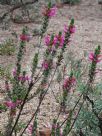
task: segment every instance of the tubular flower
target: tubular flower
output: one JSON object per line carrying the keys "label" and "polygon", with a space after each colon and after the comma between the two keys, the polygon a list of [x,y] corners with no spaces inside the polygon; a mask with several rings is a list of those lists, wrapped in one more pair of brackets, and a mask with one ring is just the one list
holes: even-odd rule
{"label": "tubular flower", "polygon": [[19,76],[18,79],[19,81],[23,81],[23,82],[31,80],[30,79],[30,77],[28,76]]}
{"label": "tubular flower", "polygon": [[75,77],[70,77],[72,78],[67,78],[64,80],[64,84],[63,85],[64,89],[66,89],[75,84],[76,82],[76,81]]}
{"label": "tubular flower", "polygon": [[26,129],[29,134],[32,134],[33,130],[33,124],[29,124],[28,128]]}
{"label": "tubular flower", "polygon": [[15,109],[20,103],[21,105],[21,100],[17,100],[16,102],[8,101],[4,102],[4,105],[8,107],[10,109]]}
{"label": "tubular flower", "polygon": [[89,55],[89,60],[94,61],[97,63],[101,61],[102,60],[102,56],[100,55],[96,56],[98,57],[96,58],[94,53],[92,51]]}
{"label": "tubular flower", "polygon": [[50,43],[50,36],[49,35],[45,37],[45,43],[47,47]]}
{"label": "tubular flower", "polygon": [[56,14],[56,10],[57,10],[56,6],[55,6],[51,8],[45,7],[45,8],[43,12],[43,15],[51,18],[52,16],[53,18]]}
{"label": "tubular flower", "polygon": [[64,28],[64,33],[67,33],[68,31],[68,27],[65,23]]}
{"label": "tubular flower", "polygon": [[69,32],[72,33],[70,34],[75,33],[76,29],[77,28],[73,25],[70,25],[69,30]]}
{"label": "tubular flower", "polygon": [[56,45],[57,41],[58,41],[57,37],[54,37],[52,41],[51,38],[48,34],[45,38],[45,42],[46,46],[51,46]]}
{"label": "tubular flower", "polygon": [[56,35],[57,42],[59,45],[59,47],[63,47],[64,42],[65,38],[66,37],[62,34],[63,35]]}
{"label": "tubular flower", "polygon": [[55,6],[51,8],[50,9],[48,13],[48,16],[51,17],[55,16],[56,14],[56,12],[57,8]]}
{"label": "tubular flower", "polygon": [[31,38],[31,36],[27,34],[21,34],[20,36],[20,40],[24,42],[29,42]]}
{"label": "tubular flower", "polygon": [[49,67],[49,65],[47,61],[45,59],[43,63],[42,64],[42,68],[43,66],[44,70],[47,70]]}

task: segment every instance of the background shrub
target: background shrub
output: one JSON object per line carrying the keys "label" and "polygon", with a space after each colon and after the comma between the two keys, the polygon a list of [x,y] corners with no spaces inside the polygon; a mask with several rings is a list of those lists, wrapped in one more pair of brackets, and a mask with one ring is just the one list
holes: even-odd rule
{"label": "background shrub", "polygon": [[5,43],[0,44],[0,55],[13,55],[15,51],[15,46],[13,42],[13,40],[9,39],[4,42]]}
{"label": "background shrub", "polygon": [[80,0],[62,0],[62,2],[67,4],[67,3],[72,5],[76,4],[80,2]]}

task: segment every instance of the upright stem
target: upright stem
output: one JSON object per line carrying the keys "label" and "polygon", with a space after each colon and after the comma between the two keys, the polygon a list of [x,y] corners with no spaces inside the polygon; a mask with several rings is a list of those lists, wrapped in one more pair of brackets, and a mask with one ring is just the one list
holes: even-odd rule
{"label": "upright stem", "polygon": [[11,131],[10,136],[12,136],[12,134],[19,120],[21,113],[26,102],[26,100],[28,96],[31,89],[32,89],[33,83],[31,81],[31,84],[30,84],[26,95],[21,106],[21,108],[17,117],[14,125]]}
{"label": "upright stem", "polygon": [[49,84],[42,98],[41,100],[40,98],[40,101],[35,112],[31,118],[28,122],[28,123],[21,134],[19,135],[22,136],[25,131],[26,130],[28,126],[34,118],[35,116],[35,114],[36,116],[38,112],[43,100],[44,100],[45,96],[47,93],[52,82],[56,72],[57,68],[57,66],[53,74]]}

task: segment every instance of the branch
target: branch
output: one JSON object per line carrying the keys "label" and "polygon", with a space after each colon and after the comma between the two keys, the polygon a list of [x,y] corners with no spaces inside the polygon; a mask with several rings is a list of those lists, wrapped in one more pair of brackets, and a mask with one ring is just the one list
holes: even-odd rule
{"label": "branch", "polygon": [[38,2],[38,0],[32,0],[34,1],[23,3],[24,4],[21,3],[17,5],[10,9],[10,12],[12,12],[17,9],[27,5],[34,4],[36,2]]}
{"label": "branch", "polygon": [[89,96],[86,96],[87,101],[91,103],[92,109],[93,112],[95,116],[99,119],[98,113],[95,111],[94,106],[95,108],[93,100],[90,99]]}
{"label": "branch", "polygon": [[32,0],[34,1],[23,3],[24,4],[21,3],[17,5],[16,5],[8,11],[1,16],[0,18],[0,22],[2,22],[5,18],[5,17],[11,13],[13,14],[14,10],[18,9],[27,5],[34,4],[36,2],[38,2],[38,0]]}

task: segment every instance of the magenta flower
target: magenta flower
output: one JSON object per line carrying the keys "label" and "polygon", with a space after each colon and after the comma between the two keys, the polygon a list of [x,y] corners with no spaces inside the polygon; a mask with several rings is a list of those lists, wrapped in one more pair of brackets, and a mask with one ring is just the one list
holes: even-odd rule
{"label": "magenta flower", "polygon": [[56,14],[57,9],[55,5],[54,7],[50,8],[50,10],[48,12],[48,16],[50,17],[54,17]]}
{"label": "magenta flower", "polygon": [[16,107],[16,103],[15,103],[11,101],[7,101],[3,104],[6,104],[4,105],[11,109],[17,108]]}
{"label": "magenta flower", "polygon": [[62,47],[63,46],[65,39],[64,35],[62,35],[59,37],[60,47]]}
{"label": "magenta flower", "polygon": [[48,7],[45,7],[44,11],[42,12],[44,16],[51,17],[52,17],[56,15],[56,10],[57,10],[56,6],[53,7],[49,9]]}
{"label": "magenta flower", "polygon": [[58,40],[56,36],[54,37],[52,41],[51,42],[51,38],[48,34],[45,38],[45,42],[46,46],[50,46],[49,45],[51,46],[56,45],[56,44]]}
{"label": "magenta flower", "polygon": [[27,129],[26,129],[29,134],[32,134],[33,128],[33,124],[30,124]]}
{"label": "magenta flower", "polygon": [[45,59],[43,63],[42,64],[42,68],[43,66],[44,70],[47,70],[49,67],[49,65],[47,61]]}
{"label": "magenta flower", "polygon": [[63,85],[64,89],[67,89],[71,84],[71,86],[75,84],[76,82],[76,81],[75,77],[71,77],[70,79],[69,77],[64,80],[64,84]]}
{"label": "magenta flower", "polygon": [[14,109],[20,104],[21,104],[22,101],[20,100],[15,101],[17,102],[8,101],[4,102],[4,105],[8,107],[10,109]]}
{"label": "magenta flower", "polygon": [[77,28],[73,25],[72,24],[69,28],[69,30],[71,34],[74,33],[75,33],[76,29]]}
{"label": "magenta flower", "polygon": [[94,61],[97,63],[101,61],[102,60],[101,55],[98,55],[98,57],[96,59],[94,53],[92,51],[89,55],[89,60]]}
{"label": "magenta flower", "polygon": [[45,38],[45,43],[47,47],[50,43],[50,36],[48,34]]}
{"label": "magenta flower", "polygon": [[19,81],[23,81],[23,82],[31,80],[30,79],[30,77],[25,75],[26,76],[19,76],[18,79]]}
{"label": "magenta flower", "polygon": [[58,39],[56,41],[59,45],[60,47],[64,47],[63,46],[65,40],[65,36],[63,34],[61,35],[56,35],[56,39]]}
{"label": "magenta flower", "polygon": [[90,53],[89,56],[89,60],[93,61],[94,59],[94,53]]}
{"label": "magenta flower", "polygon": [[63,87],[66,88],[67,88],[69,80],[69,78],[66,78],[64,81]]}
{"label": "magenta flower", "polygon": [[27,41],[28,43],[31,38],[31,36],[27,34],[24,34],[20,35],[20,40],[26,42]]}
{"label": "magenta flower", "polygon": [[68,27],[65,23],[64,28],[64,33],[67,33],[68,31]]}
{"label": "magenta flower", "polygon": [[24,80],[23,79],[23,76],[19,76],[18,79],[20,81]]}
{"label": "magenta flower", "polygon": [[31,78],[29,76],[25,76],[24,79],[25,81],[29,81]]}
{"label": "magenta flower", "polygon": [[58,38],[55,36],[53,40],[53,45],[56,45],[58,41]]}
{"label": "magenta flower", "polygon": [[[51,46],[51,48],[54,44],[55,47],[57,43],[59,46],[60,47],[62,47],[64,43],[65,39],[65,37],[63,33],[62,35],[58,35],[54,36],[53,41],[49,35],[45,37],[45,42],[46,46]],[[52,50],[53,50],[54,49],[52,49]]]}

